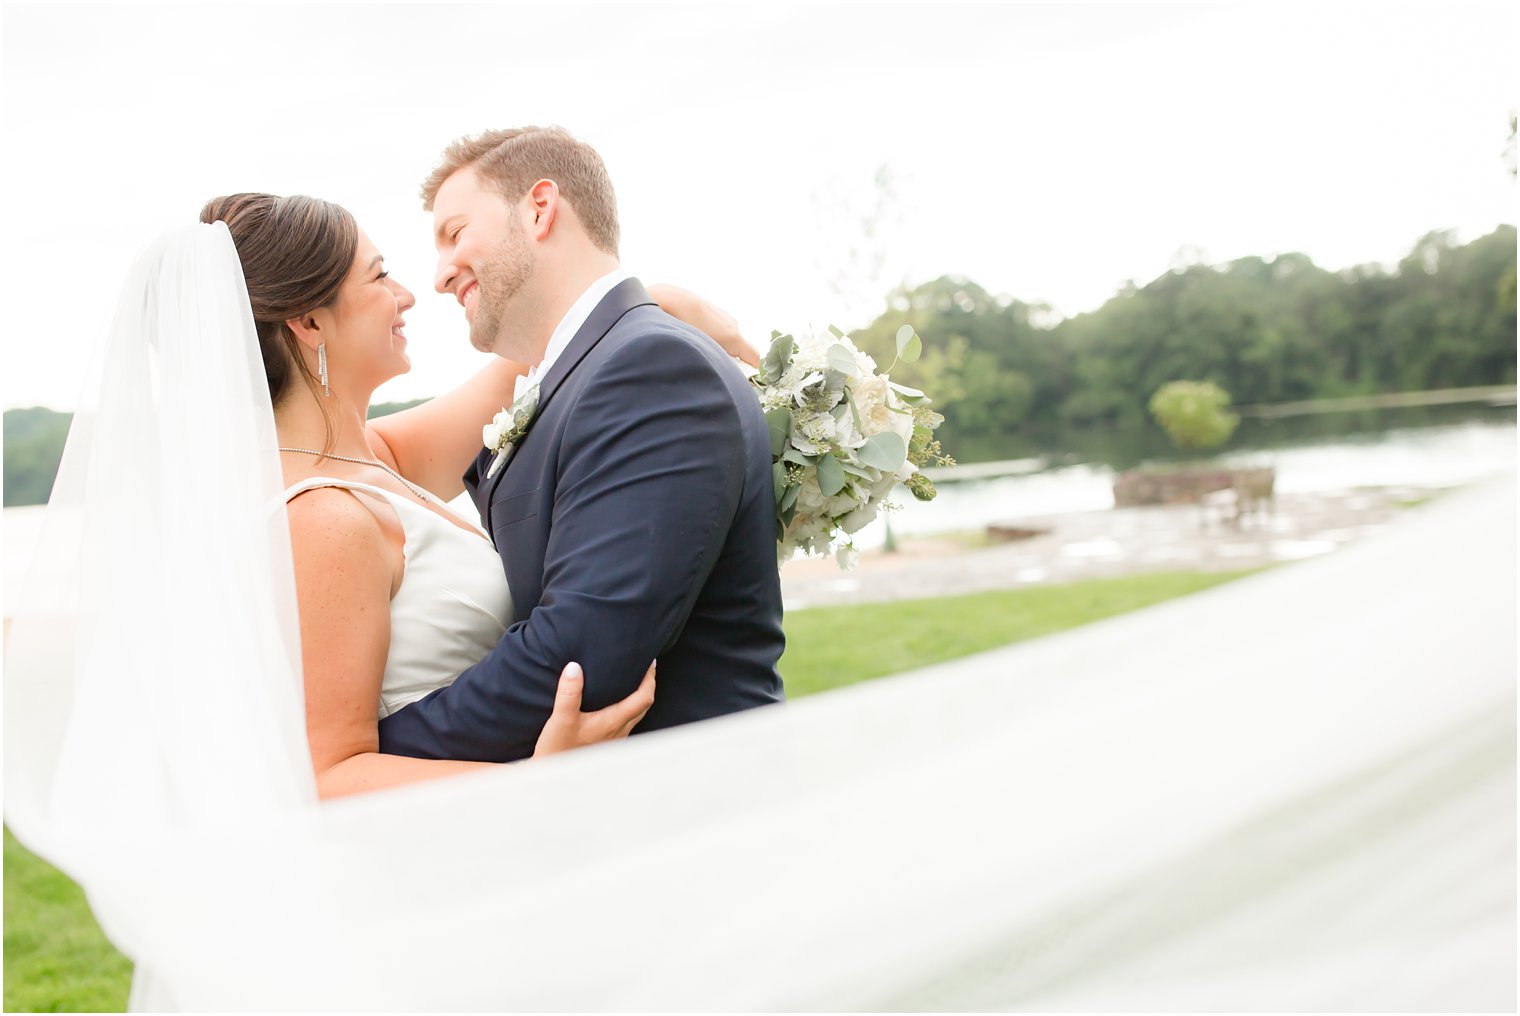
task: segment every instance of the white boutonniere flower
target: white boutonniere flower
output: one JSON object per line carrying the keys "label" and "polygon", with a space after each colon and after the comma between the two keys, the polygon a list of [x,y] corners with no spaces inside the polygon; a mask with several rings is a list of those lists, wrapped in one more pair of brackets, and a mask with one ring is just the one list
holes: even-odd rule
{"label": "white boutonniere flower", "polygon": [[484,447],[495,454],[487,473],[488,480],[501,468],[511,450],[525,435],[535,416],[538,406],[539,388],[536,384],[529,387],[510,407],[505,408],[483,427],[482,435]]}

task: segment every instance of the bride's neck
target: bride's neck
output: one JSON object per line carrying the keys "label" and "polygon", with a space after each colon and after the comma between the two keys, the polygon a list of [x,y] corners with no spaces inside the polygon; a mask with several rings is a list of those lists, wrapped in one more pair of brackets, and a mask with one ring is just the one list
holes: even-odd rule
{"label": "bride's neck", "polygon": [[333,454],[369,459],[374,457],[366,436],[367,403],[359,405],[344,401],[336,392],[327,399],[303,389],[297,389],[275,407],[274,414],[278,439],[281,447],[323,451]]}

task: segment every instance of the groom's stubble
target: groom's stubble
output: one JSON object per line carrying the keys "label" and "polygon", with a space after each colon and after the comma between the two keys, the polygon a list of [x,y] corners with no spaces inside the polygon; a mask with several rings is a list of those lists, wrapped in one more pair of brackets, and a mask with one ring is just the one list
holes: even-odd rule
{"label": "groom's stubble", "polygon": [[512,305],[535,275],[536,259],[528,243],[523,226],[514,219],[488,262],[482,264],[476,274],[480,290],[475,316],[470,328],[470,342],[477,351],[496,354],[505,330],[511,327]]}

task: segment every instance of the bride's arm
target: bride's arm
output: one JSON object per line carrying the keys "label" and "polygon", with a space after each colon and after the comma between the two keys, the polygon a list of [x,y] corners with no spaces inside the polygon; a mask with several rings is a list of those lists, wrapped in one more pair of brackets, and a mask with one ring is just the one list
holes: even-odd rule
{"label": "bride's arm", "polygon": [[320,488],[299,496],[288,504],[299,609],[308,740],[320,798],[327,798],[485,768],[487,763],[423,760],[378,754],[377,708],[390,639],[390,595],[398,576],[393,549],[377,516],[354,496],[340,489]]}
{"label": "bride's arm", "polygon": [[[328,798],[493,767],[498,763],[421,759],[379,753],[377,706],[390,642],[390,599],[401,575],[396,553],[379,518],[355,496],[339,489],[320,488],[297,497],[288,504],[300,621],[308,740],[320,798]],[[552,714],[537,742],[534,758],[627,735],[653,704],[654,668],[650,668],[639,688],[628,698],[598,711],[581,712],[583,674],[574,662],[561,675]]]}
{"label": "bride's arm", "polygon": [[[482,427],[511,402],[516,378],[527,373],[527,366],[498,357],[459,387],[419,406],[372,421],[366,428],[370,446],[375,455],[413,481],[448,501],[463,491],[462,476],[482,448]],[[735,319],[693,293],[670,285],[650,285],[649,292],[664,311],[709,334],[728,354],[758,365],[758,354],[740,334]]]}
{"label": "bride's arm", "polygon": [[462,477],[482,447],[482,427],[512,401],[516,378],[527,373],[527,365],[493,356],[493,360],[457,388],[412,408],[371,421],[367,427],[368,444],[375,455],[412,481],[447,501],[464,491]]}

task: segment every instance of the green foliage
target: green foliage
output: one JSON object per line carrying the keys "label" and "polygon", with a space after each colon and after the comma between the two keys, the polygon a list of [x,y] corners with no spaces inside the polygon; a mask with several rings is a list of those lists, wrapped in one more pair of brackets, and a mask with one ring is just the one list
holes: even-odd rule
{"label": "green foliage", "polygon": [[993,296],[969,280],[947,276],[893,294],[885,311],[853,338],[881,364],[893,363],[898,332],[910,325],[923,340],[920,360],[895,364],[892,379],[927,391],[947,420],[937,436],[964,461],[1008,454],[1011,436],[1039,434],[1043,448],[1063,445],[1049,436],[1072,429],[1156,433],[1146,406],[1150,394],[1177,377],[1211,379],[1244,405],[1372,393],[1514,383],[1516,374],[1515,228],[1506,225],[1461,247],[1441,231],[1422,237],[1394,271],[1368,265],[1337,273],[1321,269],[1302,253],[1242,258],[1223,265],[1180,266],[1141,287],[1130,283],[1100,308],[1054,324],[1046,307]]}
{"label": "green foliage", "polygon": [[374,404],[369,407],[367,414],[367,419],[374,419],[415,407],[429,401],[428,399],[415,399],[415,400]]}
{"label": "green foliage", "polygon": [[1178,447],[1185,449],[1211,448],[1223,443],[1231,436],[1239,422],[1239,417],[1229,411],[1230,395],[1213,382],[1175,381],[1164,385],[1154,393],[1148,406],[1152,416]]}
{"label": "green foliage", "polygon": [[4,507],[46,503],[62,456],[66,435],[72,419],[72,415],[38,407],[6,410],[3,415],[4,437]]}

